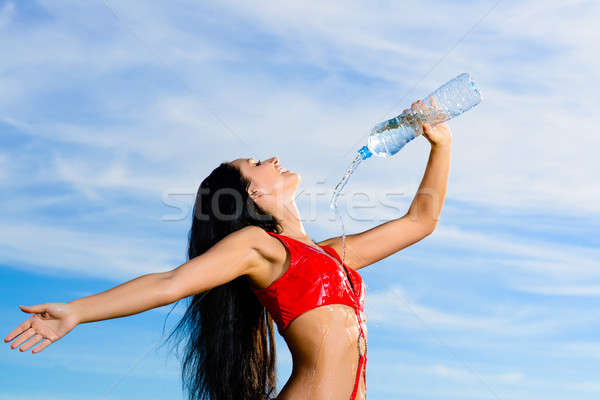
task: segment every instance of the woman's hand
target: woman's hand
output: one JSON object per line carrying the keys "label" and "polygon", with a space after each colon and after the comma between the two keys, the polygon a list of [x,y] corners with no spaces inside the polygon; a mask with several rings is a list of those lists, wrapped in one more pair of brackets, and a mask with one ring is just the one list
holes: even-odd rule
{"label": "woman's hand", "polygon": [[44,304],[29,306],[19,306],[21,310],[27,313],[34,313],[29,318],[18,326],[9,334],[4,339],[5,342],[9,342],[16,337],[17,339],[10,345],[11,349],[15,349],[29,339],[29,341],[18,350],[25,352],[41,340],[37,347],[32,350],[32,353],[38,353],[52,343],[58,340],[67,334],[79,323],[71,305],[66,303],[46,303]]}
{"label": "woman's hand", "polygon": [[[423,135],[430,143],[432,147],[450,145],[452,141],[452,135],[449,127],[444,121],[433,126],[427,123],[423,124]],[[427,112],[427,107],[420,99],[416,102],[412,103],[411,110],[406,109],[403,111],[407,113],[412,111],[414,113]],[[430,104],[433,109],[438,108],[434,98],[430,96]]]}

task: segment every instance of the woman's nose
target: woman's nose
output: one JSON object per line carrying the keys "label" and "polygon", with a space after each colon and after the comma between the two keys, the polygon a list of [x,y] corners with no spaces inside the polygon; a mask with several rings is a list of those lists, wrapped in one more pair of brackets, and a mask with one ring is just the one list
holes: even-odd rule
{"label": "woman's nose", "polygon": [[279,161],[277,157],[273,157],[269,160],[271,161],[276,165],[280,164],[279,163]]}

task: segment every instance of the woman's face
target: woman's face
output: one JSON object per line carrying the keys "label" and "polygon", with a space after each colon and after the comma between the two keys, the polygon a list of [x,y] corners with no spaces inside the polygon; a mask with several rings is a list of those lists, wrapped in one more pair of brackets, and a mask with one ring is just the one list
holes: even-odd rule
{"label": "woman's face", "polygon": [[273,157],[266,160],[257,160],[253,158],[243,158],[237,159],[231,162],[234,166],[238,167],[243,175],[251,181],[248,191],[253,200],[266,211],[273,211],[272,207],[279,203],[287,203],[293,200],[297,188],[301,180],[300,175],[291,171],[289,171],[279,165],[279,161],[277,157]]}

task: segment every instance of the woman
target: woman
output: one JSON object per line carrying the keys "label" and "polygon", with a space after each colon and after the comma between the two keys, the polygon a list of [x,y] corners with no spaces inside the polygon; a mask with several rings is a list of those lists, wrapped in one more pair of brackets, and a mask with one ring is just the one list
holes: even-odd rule
{"label": "woman", "polygon": [[[50,303],[20,307],[31,316],[4,338],[5,342],[15,341],[10,346],[25,351],[38,344],[31,352],[37,353],[64,336],[79,324],[132,315],[190,297],[190,302],[184,315],[172,333],[185,334],[187,341],[182,371],[182,379],[191,399],[269,399],[276,389],[275,372],[274,320],[294,359],[292,375],[276,399],[283,400],[312,399],[366,399],[366,328],[364,316],[364,285],[358,271],[428,236],[436,227],[445,196],[449,171],[452,136],[447,124],[433,126],[424,125],[424,135],[432,146],[426,170],[418,191],[406,215],[363,232],[346,236],[346,263],[341,266],[342,238],[337,236],[315,244],[304,229],[293,198],[301,176],[281,167],[276,157],[262,162],[243,157],[220,165],[201,183],[196,200],[188,250],[189,261],[168,272],[146,274],[104,292],[65,303]],[[414,110],[425,105],[417,101],[410,107]]]}

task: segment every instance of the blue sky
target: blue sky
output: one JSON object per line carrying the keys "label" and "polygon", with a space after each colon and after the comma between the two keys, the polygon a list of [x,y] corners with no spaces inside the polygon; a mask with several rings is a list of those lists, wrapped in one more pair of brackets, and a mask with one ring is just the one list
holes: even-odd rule
{"label": "blue sky", "polygon": [[[342,233],[327,205],[331,192],[375,123],[389,118],[461,72],[470,72],[485,96],[483,103],[449,123],[454,136],[451,172],[446,200],[436,232],[422,241],[360,271],[366,284],[369,339],[367,382],[369,399],[449,400],[454,399],[594,399],[598,398],[600,262],[598,229],[600,221],[600,186],[597,178],[599,45],[596,37],[600,6],[595,1],[502,1],[488,13],[497,1],[316,2],[288,3],[223,1],[210,5],[189,1],[89,1],[0,1],[0,184],[3,196],[0,237],[0,319],[6,335],[27,316],[16,306],[70,300],[105,290],[140,275],[174,268],[184,262],[192,198],[200,182],[219,162],[250,156],[261,159],[277,155],[283,166],[303,176],[297,200],[308,233],[317,241]],[[182,399],[178,359],[165,348],[157,349],[169,306],[133,316],[83,325],[39,354],[20,353],[5,346],[0,362],[0,400],[141,399]],[[371,159],[363,163],[346,186],[343,215],[347,232],[359,232],[406,213],[426,166],[429,147],[424,138],[417,138],[391,159]],[[292,372],[290,354],[278,337],[280,388]],[[167,333],[182,312],[178,306],[166,321]]]}

